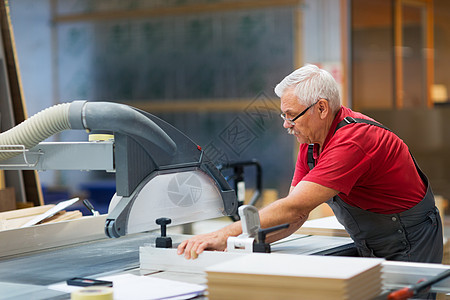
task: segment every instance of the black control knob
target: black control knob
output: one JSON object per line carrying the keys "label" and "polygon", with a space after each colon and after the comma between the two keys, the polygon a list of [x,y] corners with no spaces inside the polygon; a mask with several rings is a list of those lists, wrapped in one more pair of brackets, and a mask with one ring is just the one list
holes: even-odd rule
{"label": "black control knob", "polygon": [[159,248],[171,248],[172,246],[172,242],[171,238],[166,236],[166,231],[167,225],[171,223],[171,219],[169,218],[158,218],[155,223],[161,226],[161,236],[156,238],[156,247]]}

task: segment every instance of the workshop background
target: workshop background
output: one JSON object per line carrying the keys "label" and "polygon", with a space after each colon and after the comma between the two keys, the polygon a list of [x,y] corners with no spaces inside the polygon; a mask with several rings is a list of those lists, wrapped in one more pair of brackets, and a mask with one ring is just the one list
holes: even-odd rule
{"label": "workshop background", "polygon": [[[281,0],[166,0],[16,0],[8,1],[24,98],[29,117],[54,104],[79,100],[120,102],[145,110],[165,120],[182,131],[203,148],[216,164],[242,160],[257,159],[262,165],[265,203],[288,193],[295,164],[297,144],[283,129],[278,100],[273,91],[274,86],[292,70],[307,63],[317,64],[331,72],[340,85],[343,103],[355,110],[367,113],[393,130],[407,143],[418,162],[430,179],[434,191],[439,197],[442,210],[450,214],[446,204],[450,198],[450,129],[447,123],[450,117],[448,90],[450,86],[450,22],[450,2],[446,0]],[[113,174],[100,171],[48,171],[38,173],[45,203],[57,202],[78,195],[89,198],[101,212],[105,212],[115,187]],[[67,131],[52,137],[48,141],[88,141],[87,132]],[[16,182],[16,202],[27,202],[26,194]],[[246,174],[251,180],[253,173],[251,168]]]}

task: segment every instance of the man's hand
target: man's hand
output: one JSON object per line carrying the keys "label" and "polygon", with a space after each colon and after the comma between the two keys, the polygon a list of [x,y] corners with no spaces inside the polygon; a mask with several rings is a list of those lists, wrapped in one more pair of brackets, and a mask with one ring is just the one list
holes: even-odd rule
{"label": "man's hand", "polygon": [[220,230],[214,232],[205,234],[198,235],[191,238],[182,242],[178,247],[177,254],[182,256],[183,252],[186,259],[194,259],[205,250],[217,250],[222,251],[226,249],[228,235],[225,234]]}

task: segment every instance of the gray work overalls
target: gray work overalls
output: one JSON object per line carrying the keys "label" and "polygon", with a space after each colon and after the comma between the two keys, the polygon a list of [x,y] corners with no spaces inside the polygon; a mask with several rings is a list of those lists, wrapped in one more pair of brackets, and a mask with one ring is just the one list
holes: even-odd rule
{"label": "gray work overalls", "polygon": [[[423,199],[413,207],[403,212],[394,214],[381,214],[368,211],[350,205],[345,202],[337,195],[326,202],[332,209],[338,220],[345,228],[355,243],[359,255],[365,257],[381,257],[391,260],[417,262],[442,263],[443,253],[443,242],[442,225],[438,209],[435,205],[434,197],[426,176],[420,169],[413,158],[417,171],[427,187],[427,191]],[[363,123],[377,126],[389,130],[381,124],[367,120],[348,117],[338,124],[336,130],[350,123]],[[315,162],[312,156],[312,146],[310,145],[308,152],[308,164],[311,170]]]}

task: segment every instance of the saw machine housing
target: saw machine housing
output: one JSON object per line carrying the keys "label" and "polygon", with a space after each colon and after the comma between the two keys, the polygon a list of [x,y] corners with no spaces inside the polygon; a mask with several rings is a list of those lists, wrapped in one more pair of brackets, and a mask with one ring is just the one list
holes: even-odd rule
{"label": "saw machine housing", "polygon": [[[46,170],[104,170],[116,173],[116,193],[111,201],[105,226],[105,232],[108,237],[119,237],[127,234],[157,229],[156,219],[162,217],[172,218],[172,225],[177,225],[236,213],[238,206],[235,192],[221,173],[200,147],[184,134],[173,126],[151,114],[123,104],[104,102],[75,101],[50,107],[0,135],[0,169],[9,170],[25,169]],[[90,131],[97,130],[108,131],[114,133],[114,140],[102,142],[47,143],[41,141],[60,131],[74,129]]]}

